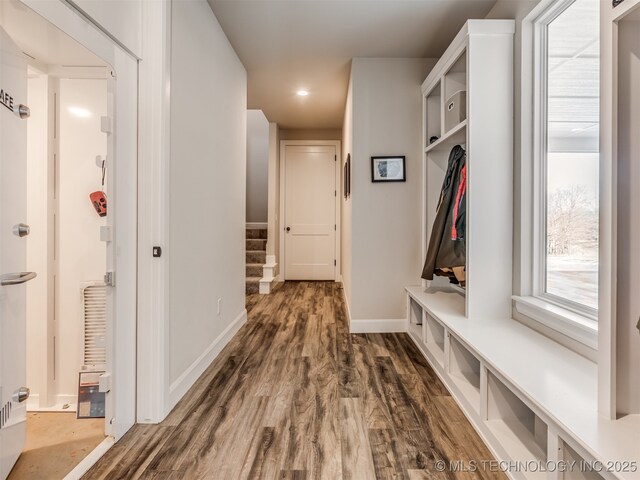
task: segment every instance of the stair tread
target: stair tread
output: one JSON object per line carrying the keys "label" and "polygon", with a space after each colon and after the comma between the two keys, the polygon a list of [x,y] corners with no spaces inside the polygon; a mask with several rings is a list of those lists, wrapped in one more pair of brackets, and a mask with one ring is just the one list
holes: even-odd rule
{"label": "stair tread", "polygon": [[262,263],[247,263],[246,266],[249,267],[262,267],[265,265]]}
{"label": "stair tread", "polygon": [[247,284],[248,283],[252,283],[260,282],[262,278],[263,277],[246,277]]}

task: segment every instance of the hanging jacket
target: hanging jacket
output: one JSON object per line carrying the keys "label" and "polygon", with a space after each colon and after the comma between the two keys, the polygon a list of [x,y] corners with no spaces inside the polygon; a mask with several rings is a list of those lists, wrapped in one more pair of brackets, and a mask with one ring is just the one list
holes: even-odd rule
{"label": "hanging jacket", "polygon": [[461,240],[465,238],[466,224],[466,172],[467,168],[465,163],[460,173],[460,179],[454,205],[453,218],[451,234],[451,240]]}
{"label": "hanging jacket", "polygon": [[449,156],[448,164],[441,191],[423,270],[422,278],[429,280],[433,279],[434,274],[449,277],[452,283],[459,283],[453,270],[460,271],[460,267],[466,267],[466,244],[465,239],[466,221],[466,152],[461,146],[456,145],[452,150]]}

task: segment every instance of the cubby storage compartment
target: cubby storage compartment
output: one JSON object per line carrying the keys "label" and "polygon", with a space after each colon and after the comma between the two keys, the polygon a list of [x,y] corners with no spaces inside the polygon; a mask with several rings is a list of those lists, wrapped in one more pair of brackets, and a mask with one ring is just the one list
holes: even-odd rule
{"label": "cubby storage compartment", "polygon": [[[466,119],[466,105],[467,83],[467,57],[465,49],[460,56],[446,73],[444,79],[445,86],[443,99],[445,112],[445,125],[444,132],[448,132],[457,125]],[[460,112],[459,115],[452,116],[448,115],[448,104],[455,103],[454,109]]]}
{"label": "cubby storage compartment", "polygon": [[532,461],[547,461],[547,425],[509,388],[492,373],[487,372],[487,424],[490,430],[507,453],[510,459],[523,462]]}
{"label": "cubby storage compartment", "polygon": [[426,312],[425,316],[426,320],[425,331],[425,342],[428,349],[442,368],[444,367],[445,335],[445,330],[443,325],[442,325],[430,315]]}
{"label": "cubby storage compartment", "polygon": [[453,335],[449,335],[449,359],[448,366],[451,377],[462,393],[476,411],[479,411],[480,397],[480,377],[481,363],[469,349]]}
{"label": "cubby storage compartment", "polygon": [[[423,202],[423,218],[422,260],[426,259],[451,151],[458,144],[466,151],[465,186],[465,214],[464,242],[466,253],[464,261],[459,256],[452,265],[438,265],[438,268],[465,266],[465,287],[461,288],[451,283],[448,277],[437,276],[422,283],[424,287],[454,291],[463,295],[466,316],[470,318],[512,318],[513,181],[513,99],[511,94],[513,85],[513,35],[516,23],[511,20],[469,20],[431,71],[422,85],[424,148],[422,179],[424,191]],[[439,128],[442,134],[434,143],[428,141]],[[456,201],[447,202],[445,209],[453,210]],[[491,68],[481,59],[491,57]],[[437,254],[438,244],[434,243],[431,254]],[[455,181],[463,174],[455,172]],[[444,319],[438,314],[432,312],[440,321]],[[431,312],[429,303],[425,309]]]}
{"label": "cubby storage compartment", "polygon": [[439,81],[436,86],[426,95],[425,103],[426,142],[426,146],[432,144],[432,138],[437,136],[436,140],[442,137],[442,130],[441,126],[442,112],[441,84]]}
{"label": "cubby storage compartment", "polygon": [[600,464],[592,461],[588,461],[576,452],[576,451],[563,441],[561,441],[561,450],[559,459],[566,462],[572,467],[559,476],[564,480],[603,480],[604,477],[599,473],[596,470],[600,469]]}
{"label": "cubby storage compartment", "polygon": [[414,334],[418,339],[423,340],[423,328],[422,324],[423,312],[421,307],[413,298],[409,297],[409,326],[410,332]]}

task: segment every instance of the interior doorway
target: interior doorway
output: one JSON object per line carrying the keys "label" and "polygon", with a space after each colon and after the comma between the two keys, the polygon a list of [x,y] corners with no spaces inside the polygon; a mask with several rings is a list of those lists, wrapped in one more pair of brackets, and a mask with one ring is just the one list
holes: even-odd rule
{"label": "interior doorway", "polygon": [[110,402],[117,389],[115,384],[99,380],[113,362],[114,297],[104,279],[112,252],[112,211],[109,207],[117,183],[112,172],[114,89],[115,72],[112,66],[20,1],[3,1],[0,10],[2,98],[11,98],[3,107],[1,123],[3,132],[1,149],[0,222],[0,267],[3,280],[0,302],[1,356],[0,360],[3,418],[0,433],[0,478],[63,478],[112,432]]}
{"label": "interior doorway", "polygon": [[285,141],[281,141],[281,216],[284,229],[281,245],[281,253],[284,280],[329,280],[338,281],[339,269],[339,208],[340,204],[338,195],[340,179],[339,141]]}

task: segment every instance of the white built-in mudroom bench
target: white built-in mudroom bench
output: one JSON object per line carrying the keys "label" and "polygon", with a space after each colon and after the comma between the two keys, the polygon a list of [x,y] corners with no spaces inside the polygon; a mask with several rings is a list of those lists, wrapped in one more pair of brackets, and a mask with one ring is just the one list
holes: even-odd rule
{"label": "white built-in mudroom bench", "polygon": [[[447,278],[437,277],[420,285],[407,287],[407,331],[470,421],[499,461],[512,462],[506,472],[510,478],[555,479],[640,479],[640,414],[606,417],[599,408],[599,368],[597,364],[512,318],[513,222],[513,40],[515,25],[513,20],[469,20],[423,83],[423,206],[422,253],[425,258],[449,154],[453,146],[462,144],[467,153],[466,258],[466,281],[464,287],[450,284]],[[465,92],[466,107],[453,125],[445,111],[449,99],[459,91]],[[558,466],[572,461],[587,462],[563,472]],[[640,377],[640,365],[625,365],[633,368]]]}

